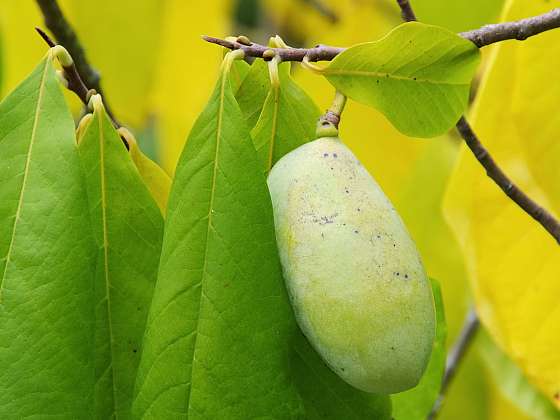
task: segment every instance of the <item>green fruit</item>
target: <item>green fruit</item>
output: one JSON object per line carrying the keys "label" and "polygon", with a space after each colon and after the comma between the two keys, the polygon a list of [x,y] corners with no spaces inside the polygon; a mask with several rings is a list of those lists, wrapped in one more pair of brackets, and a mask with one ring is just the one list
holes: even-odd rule
{"label": "green fruit", "polygon": [[282,158],[270,172],[268,183],[273,203],[278,245],[288,291],[298,323],[312,345],[334,372],[351,385],[363,391],[379,393],[397,393],[413,387],[419,382],[429,359],[435,332],[435,311],[430,285],[415,246],[398,214],[379,186],[348,148],[336,137],[322,137],[295,150]]}

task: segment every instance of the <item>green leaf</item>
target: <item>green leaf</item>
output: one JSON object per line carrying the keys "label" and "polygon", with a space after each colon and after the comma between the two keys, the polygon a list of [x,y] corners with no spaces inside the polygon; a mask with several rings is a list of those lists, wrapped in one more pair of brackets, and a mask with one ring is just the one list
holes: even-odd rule
{"label": "green leaf", "polygon": [[446,357],[445,344],[447,332],[441,289],[439,283],[435,279],[430,279],[435,303],[436,313],[436,335],[433,346],[431,357],[425,372],[418,385],[413,389],[397,394],[392,395],[393,409],[393,417],[397,420],[422,420],[426,419],[432,408],[434,403],[438,397],[446,364]]}
{"label": "green leaf", "polygon": [[296,389],[289,376],[290,338],[297,330],[282,279],[275,241],[272,210],[264,176],[241,111],[233,95],[228,76],[228,55],[214,92],[191,132],[178,166],[170,197],[160,269],[147,327],[141,364],[139,371],[134,411],[138,417],[161,419],[178,417],[239,419],[258,418],[299,418],[303,408]]}
{"label": "green leaf", "polygon": [[0,104],[0,362],[0,418],[82,418],[93,410],[92,390],[94,386],[93,345],[94,335],[93,314],[93,260],[94,247],[90,231],[87,198],[74,137],[74,123],[59,86],[50,51],[26,80]]}
{"label": "green leaf", "polygon": [[259,157],[265,168],[265,173],[269,172],[272,167],[280,158],[294,149],[315,138],[316,123],[320,115],[320,111],[311,98],[290,78],[290,63],[281,63],[279,67],[279,81],[270,84],[270,88],[257,123],[251,133]]}
{"label": "green leaf", "polygon": [[101,418],[130,418],[131,403],[145,325],[156,279],[163,232],[163,220],[159,209],[141,178],[119,135],[111,123],[101,102],[101,98],[97,95],[91,100],[95,103],[93,116],[82,132],[79,144],[79,153],[86,179],[92,225],[97,246],[95,278],[95,379],[96,417]]}
{"label": "green leaf", "polygon": [[546,397],[529,383],[520,368],[515,365],[507,355],[498,348],[486,330],[482,329],[480,336],[480,343],[479,348],[483,359],[492,379],[508,399],[525,413],[526,415],[539,420],[552,420],[560,419],[560,413]]}
{"label": "green leaf", "polygon": [[416,22],[409,22],[399,26],[379,41],[359,44],[348,49],[339,55],[321,72],[336,88],[352,99],[373,107],[383,113],[396,128],[404,134],[416,137],[433,137],[444,133],[452,127],[467,108],[470,84],[479,61],[479,52],[474,44],[445,29]]}
{"label": "green leaf", "polygon": [[250,128],[254,127],[258,120],[264,103],[267,97],[270,85],[270,81],[267,67],[267,63],[263,60],[257,59],[252,64],[248,73],[237,90],[235,96],[243,115],[247,125]]}

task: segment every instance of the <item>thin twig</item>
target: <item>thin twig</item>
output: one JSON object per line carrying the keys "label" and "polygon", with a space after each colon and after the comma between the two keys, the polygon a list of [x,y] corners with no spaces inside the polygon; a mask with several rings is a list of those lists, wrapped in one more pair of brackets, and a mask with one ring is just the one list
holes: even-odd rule
{"label": "thin twig", "polygon": [[104,105],[109,116],[116,122],[114,115],[101,88],[99,73],[92,67],[87,58],[84,50],[75,32],[65,17],[56,0],[36,0],[44,18],[45,24],[55,37],[57,42],[68,50],[74,61],[77,72],[81,77],[85,85],[103,95],[104,101]]}
{"label": "thin twig", "polygon": [[471,41],[480,48],[481,47],[505,40],[523,40],[546,31],[560,27],[560,8],[556,8],[545,14],[516,21],[497,24],[487,25],[477,30],[461,33],[461,36]]}
{"label": "thin twig", "polygon": [[[480,48],[498,42],[506,40],[523,40],[531,36],[560,27],[560,8],[552,10],[548,13],[514,22],[509,22],[485,26],[481,28],[461,33],[459,35],[471,41]],[[346,49],[322,44],[312,48],[292,48],[288,49],[278,48],[272,48],[283,61],[302,61],[304,57],[308,55],[309,61],[329,61]],[[202,36],[205,41],[222,46],[231,50],[242,49],[248,57],[262,58],[264,51],[271,49],[263,45],[251,42],[247,44],[208,36]],[[415,16],[411,6],[409,0],[397,0],[400,6],[404,3],[403,18],[414,21]]]}
{"label": "thin twig", "polygon": [[402,19],[407,22],[412,21],[416,21],[417,19],[415,14],[410,4],[409,0],[397,0],[398,5],[401,9],[402,15]]}
{"label": "thin twig", "polygon": [[438,398],[434,404],[427,420],[432,420],[436,418],[442,407],[448,388],[456,374],[459,367],[472,343],[477,331],[479,330],[480,322],[474,309],[470,309],[467,315],[458,339],[449,353],[446,363],[446,368],[442,382]]}
{"label": "thin twig", "polygon": [[482,144],[465,118],[462,116],[457,125],[457,129],[476,158],[485,169],[487,174],[504,192],[513,201],[542,226],[546,229],[549,234],[560,244],[560,225],[557,219],[550,213],[533,200],[508,178],[501,168],[497,164],[488,151]]}
{"label": "thin twig", "polygon": [[282,61],[303,61],[304,57],[308,56],[310,61],[314,62],[319,61],[329,61],[346,49],[323,45],[319,45],[315,47],[307,49],[303,48],[272,48],[252,42],[248,45],[236,41],[232,41],[208,36],[201,37],[209,43],[220,45],[231,50],[236,50],[240,49],[244,51],[246,56],[250,57],[263,58],[263,53],[268,50],[273,50],[280,57]]}

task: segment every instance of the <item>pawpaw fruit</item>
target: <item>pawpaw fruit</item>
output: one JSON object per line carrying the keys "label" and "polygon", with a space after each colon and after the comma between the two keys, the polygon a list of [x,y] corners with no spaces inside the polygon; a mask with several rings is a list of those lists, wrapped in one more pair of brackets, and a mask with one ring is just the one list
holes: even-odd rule
{"label": "pawpaw fruit", "polygon": [[336,137],[323,137],[299,147],[281,158],[269,173],[268,184],[273,204],[277,242],[287,288],[298,324],[312,345],[331,369],[350,385],[366,392],[390,394],[404,391],[417,385],[429,360],[435,333],[435,310],[430,284],[415,245],[395,209],[380,187],[351,151]]}

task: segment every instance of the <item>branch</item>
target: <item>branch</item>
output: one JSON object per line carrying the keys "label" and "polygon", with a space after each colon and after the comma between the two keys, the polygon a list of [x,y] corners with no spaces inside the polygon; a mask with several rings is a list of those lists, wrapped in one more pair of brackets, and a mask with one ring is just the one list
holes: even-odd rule
{"label": "branch", "polygon": [[409,0],[397,0],[398,5],[401,9],[402,15],[402,19],[407,22],[412,21],[416,21],[417,19],[413,10],[409,2]]}
{"label": "branch", "polygon": [[265,51],[270,50],[274,51],[283,61],[303,61],[304,57],[309,57],[309,61],[315,62],[318,61],[329,61],[346,49],[343,48],[321,45],[308,49],[302,48],[270,48],[266,46],[251,42],[246,43],[244,37],[240,37],[235,41],[231,41],[219,38],[211,37],[206,35],[202,37],[205,41],[222,46],[231,50],[236,50],[240,49],[244,51],[246,56],[251,57],[262,58]]}
{"label": "branch", "polygon": [[[36,0],[37,3],[43,15],[46,26],[54,35],[58,43],[66,48],[72,57],[75,63],[75,68],[85,86],[88,86],[104,96],[100,85],[100,78],[99,74],[90,64],[87,58],[84,50],[75,32],[63,14],[56,0]],[[109,106],[105,97],[104,98],[104,104],[108,114],[116,124],[116,120]],[[83,100],[79,93],[80,98]]]}
{"label": "branch", "polygon": [[[484,26],[478,29],[460,33],[459,35],[475,44],[479,48],[498,42],[511,39],[522,40],[546,31],[560,27],[560,7],[541,15],[514,22],[509,22]],[[202,36],[205,41],[222,46],[231,50],[242,49],[247,57],[263,58],[263,53],[267,50],[272,50],[281,57],[282,61],[303,61],[304,56],[308,56],[309,61],[331,61],[346,48],[322,45],[307,49],[303,48],[271,48],[252,42],[245,42],[247,38],[243,37],[243,42],[240,42],[240,37],[236,42],[208,36]],[[409,0],[397,0],[402,11],[403,18],[407,21],[417,20],[410,4]]]}
{"label": "branch", "polygon": [[480,48],[487,45],[506,40],[517,40],[521,41],[546,31],[560,27],[560,8],[555,8],[549,12],[541,15],[524,19],[517,21],[498,24],[487,25],[477,30],[460,33],[461,36],[471,41]]}
{"label": "branch", "polygon": [[450,352],[447,358],[446,369],[442,382],[439,395],[427,420],[432,420],[436,418],[442,407],[444,399],[450,384],[455,376],[462,360],[463,360],[480,326],[478,318],[474,309],[471,309],[467,315],[462,329],[458,338]]}
{"label": "branch", "polygon": [[497,164],[488,151],[482,144],[465,118],[462,116],[457,125],[457,129],[476,158],[485,169],[487,174],[504,192],[513,201],[535,220],[560,244],[560,225],[557,219],[545,209],[534,201],[516,185],[512,182]]}

